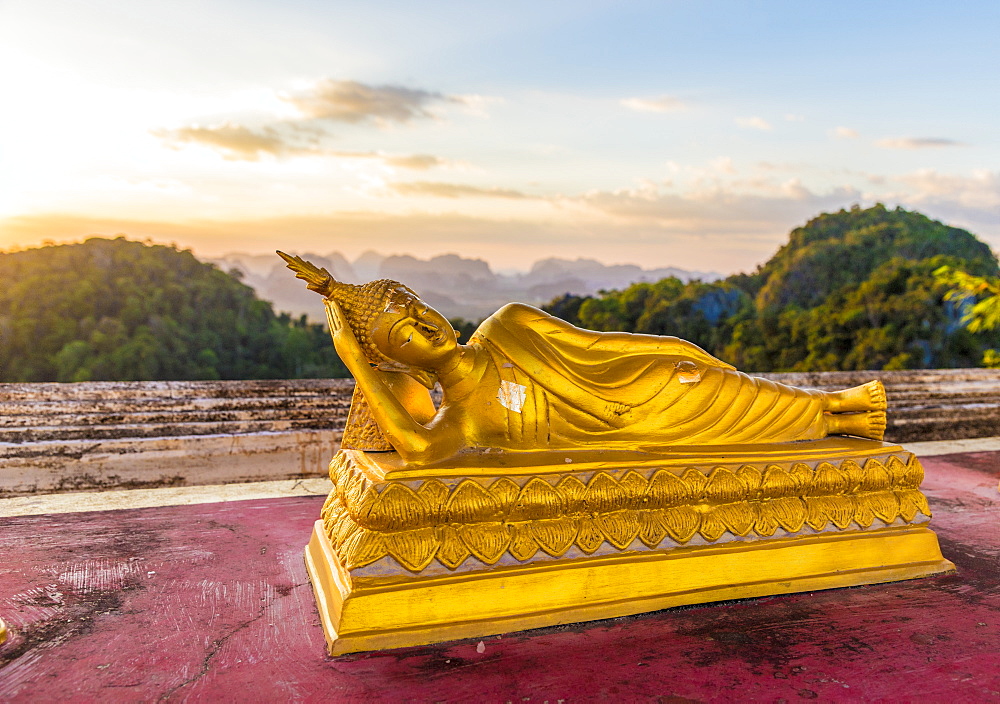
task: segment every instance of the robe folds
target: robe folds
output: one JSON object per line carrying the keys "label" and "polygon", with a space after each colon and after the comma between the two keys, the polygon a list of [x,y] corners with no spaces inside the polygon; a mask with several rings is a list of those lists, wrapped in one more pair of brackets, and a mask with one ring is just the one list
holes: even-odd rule
{"label": "robe folds", "polygon": [[695,345],[675,337],[597,332],[580,329],[530,306],[510,303],[483,322],[469,343],[487,349],[500,375],[497,399],[507,410],[508,436],[515,445],[552,449],[597,445],[608,447],[645,447],[753,444],[818,439],[826,436],[824,392],[799,389],[743,374]]}

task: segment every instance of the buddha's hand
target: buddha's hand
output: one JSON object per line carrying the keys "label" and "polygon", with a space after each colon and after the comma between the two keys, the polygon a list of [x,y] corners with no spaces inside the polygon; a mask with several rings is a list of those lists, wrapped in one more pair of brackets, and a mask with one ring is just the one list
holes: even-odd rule
{"label": "buddha's hand", "polygon": [[331,328],[332,333],[336,335],[340,334],[345,328],[349,330],[349,326],[347,323],[346,318],[339,304],[333,300],[328,300],[327,303],[329,313],[328,318]]}
{"label": "buddha's hand", "polygon": [[368,366],[363,351],[354,334],[341,307],[336,301],[327,300],[328,319],[335,348],[343,361],[354,372],[352,362]]}

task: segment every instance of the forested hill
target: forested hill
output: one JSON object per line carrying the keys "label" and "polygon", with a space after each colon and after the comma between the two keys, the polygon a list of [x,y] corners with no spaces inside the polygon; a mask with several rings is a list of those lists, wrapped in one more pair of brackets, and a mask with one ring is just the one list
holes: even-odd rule
{"label": "forested hill", "polygon": [[972,334],[961,325],[962,303],[944,300],[947,289],[932,273],[945,264],[977,275],[997,276],[999,263],[989,247],[967,231],[936,222],[919,213],[877,205],[868,209],[855,208],[821,215],[791,233],[788,241],[770,260],[751,274],[739,274],[711,284],[666,279],[654,284],[640,284],[594,297],[563,296],[546,306],[549,311],[585,328],[675,335],[690,340],[741,369],[753,371],[784,371],[927,368],[978,366],[986,349],[1000,347],[998,332]]}
{"label": "forested hill", "polygon": [[758,307],[797,305],[806,309],[821,304],[829,295],[847,286],[857,285],[869,278],[878,267],[894,258],[919,262],[942,254],[966,261],[977,275],[995,275],[998,261],[988,246],[967,231],[934,221],[919,213],[897,209],[890,211],[879,205],[864,210],[857,208],[832,214],[822,214],[790,233],[789,241],[751,277],[749,291],[761,286],[756,298]]}
{"label": "forested hill", "polygon": [[252,290],[228,274],[197,260],[189,251],[125,240],[92,238],[81,244],[51,246],[0,255],[0,381],[169,380],[212,379],[240,379],[347,376],[323,327],[274,313],[270,303],[257,299]]}

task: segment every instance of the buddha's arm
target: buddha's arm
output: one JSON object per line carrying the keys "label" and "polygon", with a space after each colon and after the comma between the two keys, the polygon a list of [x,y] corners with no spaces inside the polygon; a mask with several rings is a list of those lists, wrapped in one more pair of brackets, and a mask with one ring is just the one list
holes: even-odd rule
{"label": "buddha's arm", "polygon": [[523,324],[564,341],[585,355],[587,351],[612,353],[618,356],[637,354],[660,354],[682,356],[703,364],[733,370],[733,366],[716,358],[695,344],[677,337],[621,332],[599,332],[580,328],[535,308],[522,304],[514,304],[504,308],[508,315],[516,316],[518,324]]}
{"label": "buddha's arm", "polygon": [[590,348],[611,351],[620,350],[627,354],[661,353],[689,357],[693,361],[716,367],[733,370],[735,367],[713,356],[695,344],[677,337],[620,332],[609,332],[599,333],[591,331],[581,331],[598,337],[591,343]]}
{"label": "buddha's arm", "polygon": [[371,366],[336,302],[327,301],[327,315],[336,350],[344,363],[354,376],[356,382],[368,400],[370,410],[378,425],[393,446],[405,460],[424,458],[431,451],[431,433],[429,429],[417,422],[391,388],[397,384],[390,384],[384,374]]}
{"label": "buddha's arm", "polygon": [[392,394],[403,406],[411,417],[419,424],[426,425],[435,417],[437,411],[428,388],[404,372],[391,370],[378,369],[377,374],[386,383]]}

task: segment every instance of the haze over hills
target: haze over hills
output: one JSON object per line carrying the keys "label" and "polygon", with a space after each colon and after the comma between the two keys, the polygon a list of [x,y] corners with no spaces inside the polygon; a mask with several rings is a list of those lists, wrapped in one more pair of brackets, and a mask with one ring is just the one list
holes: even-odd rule
{"label": "haze over hills", "polygon": [[[423,299],[449,317],[480,320],[507,303],[514,301],[540,305],[564,294],[590,296],[602,290],[623,289],[634,283],[653,282],[674,276],[684,282],[697,279],[708,282],[722,278],[719,273],[689,271],[672,267],[645,269],[633,264],[607,265],[592,259],[576,259],[548,258],[535,262],[527,272],[495,273],[486,261],[448,253],[423,260],[410,255],[384,255],[368,250],[352,262],[336,251],[325,255],[293,252],[328,270],[339,280],[351,283],[362,283],[382,277],[400,281],[419,293]],[[227,271],[238,270],[244,282],[254,288],[258,295],[274,304],[276,309],[298,315],[305,314],[315,320],[321,319],[321,311],[316,296],[291,274],[276,255],[232,253],[221,257],[205,260]]]}

